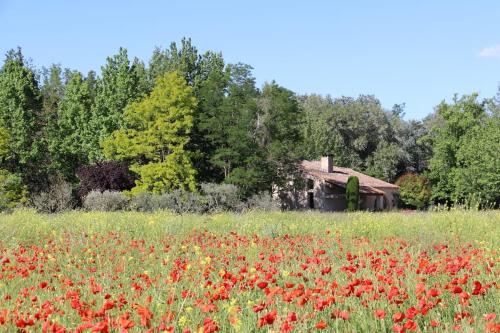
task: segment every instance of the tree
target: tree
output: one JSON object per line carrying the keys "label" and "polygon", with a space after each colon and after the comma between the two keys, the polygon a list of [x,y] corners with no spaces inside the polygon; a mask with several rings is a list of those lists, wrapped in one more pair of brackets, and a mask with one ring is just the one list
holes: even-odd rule
{"label": "tree", "polygon": [[107,191],[123,191],[133,189],[135,179],[129,171],[127,166],[123,163],[115,162],[104,162],[99,164],[80,166],[76,172],[80,182],[78,189],[78,193],[79,199],[83,202],[84,197],[89,193],[96,190],[102,192]]}
{"label": "tree", "polygon": [[155,87],[149,95],[141,101],[131,103],[125,110],[124,117],[124,126],[103,141],[103,149],[106,157],[115,160],[124,160],[131,163],[131,170],[139,175],[136,186],[132,191],[136,193],[143,192],[164,193],[178,188],[182,189],[195,190],[195,176],[196,172],[192,165],[189,154],[185,147],[189,141],[189,135],[193,125],[193,114],[197,104],[193,90],[177,72],[171,72],[157,78]]}
{"label": "tree", "polygon": [[24,182],[32,187],[38,186],[41,178],[40,173],[43,168],[42,160],[43,156],[43,144],[41,140],[41,129],[43,124],[41,115],[42,111],[41,95],[34,72],[25,65],[25,61],[20,49],[9,51],[4,64],[0,71],[0,124],[2,124],[4,135],[10,138],[7,143],[2,161],[2,167],[12,173],[21,175]]}
{"label": "tree", "polygon": [[334,99],[328,96],[324,97],[315,95],[301,97],[301,105],[304,110],[305,116],[302,128],[304,140],[300,147],[301,155],[307,159],[317,159],[322,156],[331,155],[335,165],[353,168],[390,181],[406,168],[409,159],[405,146],[404,128],[406,124],[401,117],[403,113],[403,106],[397,104],[392,111],[387,111],[382,108],[380,102],[373,96],[360,95],[357,99],[346,97]]}
{"label": "tree", "polygon": [[127,50],[121,47],[118,54],[108,58],[105,66],[101,68],[102,77],[97,83],[97,89],[95,99],[95,103],[92,109],[92,116],[91,123],[93,135],[90,142],[85,143],[86,146],[93,147],[89,157],[92,162],[102,160],[104,156],[98,143],[123,126],[123,112],[126,106],[131,102],[139,100],[147,94],[149,86],[147,79],[147,74],[143,63],[136,59],[131,64],[128,58]]}
{"label": "tree", "polygon": [[[155,48],[149,64],[149,78],[152,82],[155,78],[168,72],[177,71],[193,89],[198,102],[193,121],[193,127],[190,134],[190,139],[186,149],[192,152],[195,157],[194,165],[198,172],[198,180],[205,182],[220,182],[226,177],[222,175],[220,168],[212,163],[215,151],[218,147],[216,137],[221,133],[217,130],[213,131],[211,127],[207,127],[208,122],[214,124],[223,112],[221,109],[227,93],[229,77],[229,72],[226,67],[222,54],[209,51],[200,56],[196,47],[192,44],[191,39],[183,38],[179,47],[174,41],[168,49]],[[225,123],[216,123],[217,128]]]}
{"label": "tree", "polygon": [[270,173],[268,179],[269,186],[274,185],[278,188],[285,190],[288,189],[293,180],[298,177],[298,165],[300,158],[296,143],[300,143],[302,139],[300,128],[303,116],[294,93],[287,89],[280,86],[274,82],[265,85],[258,103],[259,110],[257,116],[255,130],[257,143],[264,151],[267,169]]}
{"label": "tree", "polygon": [[431,190],[429,182],[427,178],[422,175],[417,174],[413,173],[407,173],[398,178],[395,184],[399,186],[399,196],[400,200],[403,204],[403,207],[422,209],[427,206],[431,195]]}
{"label": "tree", "polygon": [[21,177],[15,174],[12,174],[5,170],[0,169],[0,212],[7,209],[14,208],[19,205],[27,202],[27,190],[26,186],[22,182]]}
{"label": "tree", "polygon": [[354,176],[349,176],[347,181],[346,188],[346,194],[347,210],[351,212],[359,209],[359,181],[358,177]]}
{"label": "tree", "polygon": [[500,153],[500,115],[497,114],[486,120],[485,123],[473,128],[462,139],[456,155],[457,164],[458,168],[454,174],[455,178],[455,189],[453,197],[456,201],[465,200],[472,204],[477,204],[481,206],[491,205],[497,208],[500,204],[500,163],[499,159]]}
{"label": "tree", "polygon": [[43,82],[41,89],[42,101],[44,118],[45,122],[49,125],[57,120],[57,113],[60,101],[63,97],[64,93],[63,70],[60,65],[55,64],[48,68],[43,68],[42,72]]}
{"label": "tree", "polygon": [[459,149],[465,142],[468,133],[475,130],[486,117],[485,102],[479,101],[477,94],[463,96],[459,98],[455,96],[451,105],[443,101],[443,102],[437,106],[435,124],[430,131],[428,138],[432,143],[433,155],[429,163],[429,178],[432,184],[432,200],[439,202],[455,202],[458,198],[456,190],[456,179],[459,166],[457,159],[457,153]]}
{"label": "tree", "polygon": [[368,157],[366,162],[367,166],[365,170],[367,174],[372,176],[389,182],[393,182],[397,176],[398,170],[404,151],[396,143],[389,143],[385,141],[381,141],[372,155]]}
{"label": "tree", "polygon": [[68,73],[67,83],[64,90],[64,96],[59,103],[58,109],[49,144],[49,150],[53,158],[53,169],[63,175],[66,180],[76,182],[75,173],[76,169],[80,166],[89,163],[89,156],[94,149],[90,145],[93,140],[94,134],[90,129],[92,99],[91,92],[88,82],[83,77],[81,73],[77,71]]}

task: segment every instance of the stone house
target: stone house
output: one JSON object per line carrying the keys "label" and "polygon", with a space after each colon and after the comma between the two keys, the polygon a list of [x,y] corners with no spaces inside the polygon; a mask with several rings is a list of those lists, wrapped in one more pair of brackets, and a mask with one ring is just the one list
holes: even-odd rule
{"label": "stone house", "polygon": [[338,167],[333,165],[331,157],[323,157],[318,161],[303,161],[300,165],[301,173],[304,179],[305,185],[304,189],[282,196],[282,200],[284,199],[289,207],[297,209],[311,209],[323,211],[344,211],[346,208],[346,198],[345,194],[347,181],[349,176],[355,176],[359,178],[360,194],[360,210],[376,211],[389,210],[395,208],[397,203],[397,198],[398,186],[364,174],[349,168]]}

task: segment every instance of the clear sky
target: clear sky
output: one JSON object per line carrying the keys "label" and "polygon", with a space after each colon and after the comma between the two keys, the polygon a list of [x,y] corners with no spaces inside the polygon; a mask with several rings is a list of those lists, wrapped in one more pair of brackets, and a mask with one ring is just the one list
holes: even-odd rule
{"label": "clear sky", "polygon": [[106,57],[116,53],[120,46],[127,47],[130,56],[136,56],[147,63],[155,46],[167,47],[171,41],[179,41],[183,36],[190,37],[200,51],[213,50],[222,52],[227,62],[243,62],[252,65],[259,84],[272,80],[298,93],[313,93],[352,96],[363,94],[375,94],[388,109],[395,103],[406,103],[406,119],[419,119],[433,111],[433,107],[443,99],[450,100],[454,93],[464,94],[476,91],[486,98],[495,95],[500,79],[500,0],[412,1],[282,1],[278,0],[256,1],[203,0],[195,1],[128,1],[94,0],[78,1],[32,0],[0,0],[0,53],[5,54],[8,49],[21,46],[26,57],[32,58],[34,64],[39,67],[56,63],[85,72],[91,69],[99,70]]}

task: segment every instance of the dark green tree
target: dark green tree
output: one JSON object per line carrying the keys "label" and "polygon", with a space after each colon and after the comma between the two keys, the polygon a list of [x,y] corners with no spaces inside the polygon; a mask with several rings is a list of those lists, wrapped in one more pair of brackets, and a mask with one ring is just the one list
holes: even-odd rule
{"label": "dark green tree", "polygon": [[[92,162],[104,159],[102,151],[99,147],[100,142],[123,125],[123,113],[124,109],[130,102],[138,100],[145,96],[148,92],[149,86],[147,79],[147,74],[143,63],[136,59],[131,63],[128,58],[127,49],[120,48],[119,53],[107,59],[106,65],[101,68],[102,76],[98,81],[95,98],[95,102],[92,108],[92,114],[91,125],[93,129],[93,136],[91,142],[84,144],[93,148],[89,157]],[[91,92],[93,87],[89,87]]]}
{"label": "dark green tree", "polygon": [[272,83],[264,85],[262,93],[258,101],[259,108],[256,120],[255,131],[255,137],[258,145],[264,151],[267,168],[270,172],[268,182],[269,186],[273,185],[286,191],[289,187],[298,176],[298,165],[300,158],[298,147],[302,139],[301,130],[301,126],[303,118],[303,114],[296,97],[293,92],[273,82]]}
{"label": "dark green tree", "polygon": [[88,81],[84,79],[81,73],[76,70],[68,74],[67,83],[64,90],[64,95],[58,106],[56,122],[53,128],[51,137],[49,141],[49,150],[51,154],[53,162],[52,167],[54,172],[62,174],[66,180],[73,182],[77,181],[76,174],[76,170],[79,166],[84,165],[89,163],[89,156],[95,147],[89,146],[93,140],[94,133],[90,127],[92,99],[91,92]]}
{"label": "dark green tree", "polygon": [[346,195],[347,211],[351,211],[350,212],[354,211],[359,210],[359,181],[358,177],[354,176],[349,176],[347,181],[346,188]]}
{"label": "dark green tree", "polygon": [[42,99],[34,71],[26,66],[24,58],[20,49],[9,51],[3,66],[0,71],[0,122],[9,138],[1,167],[12,173],[20,174],[24,182],[32,189],[37,187],[44,178],[39,175],[45,169],[42,162],[43,156],[43,146],[41,135],[43,127],[42,114]]}

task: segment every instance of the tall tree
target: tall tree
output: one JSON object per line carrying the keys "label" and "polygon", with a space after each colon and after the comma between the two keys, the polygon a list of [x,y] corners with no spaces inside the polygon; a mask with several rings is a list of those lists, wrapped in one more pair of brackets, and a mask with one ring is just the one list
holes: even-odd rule
{"label": "tall tree", "polygon": [[93,134],[90,127],[92,98],[88,80],[84,79],[81,73],[76,70],[68,74],[68,81],[65,87],[64,96],[59,104],[56,122],[50,142],[49,149],[53,158],[53,168],[64,176],[68,181],[76,181],[76,169],[81,165],[90,163],[88,157],[94,148],[88,145],[93,141],[94,132]]}
{"label": "tall tree", "polygon": [[39,87],[34,72],[26,66],[22,52],[18,49],[9,51],[4,64],[0,71],[0,121],[9,137],[7,152],[4,156],[1,167],[11,172],[21,174],[24,181],[33,188],[40,184],[40,170],[44,168],[40,164],[43,154],[39,139],[43,123],[41,119],[42,109],[42,102]]}
{"label": "tall tree", "polygon": [[102,143],[106,157],[117,160],[124,160],[131,163],[131,170],[140,176],[132,192],[138,193],[146,191],[156,193],[168,192],[178,188],[195,190],[195,176],[196,172],[192,165],[189,154],[184,148],[189,141],[189,135],[193,125],[193,114],[197,104],[192,87],[188,86],[183,78],[176,71],[157,78],[155,87],[149,96],[140,101],[131,103],[125,110],[123,128],[116,131]]}
{"label": "tall tree", "polygon": [[217,118],[222,106],[227,91],[228,79],[228,74],[223,57],[220,53],[208,51],[201,55],[190,39],[183,38],[179,46],[175,42],[171,43],[169,48],[165,50],[159,48],[155,49],[149,64],[149,77],[150,81],[156,77],[175,70],[186,79],[187,84],[194,88],[194,92],[199,102],[194,117],[190,140],[187,149],[193,152],[195,157],[194,161],[198,174],[198,180],[208,182],[217,182],[222,180],[220,170],[210,162],[215,153],[216,145],[211,129],[204,125],[211,118]]}
{"label": "tall tree", "polygon": [[257,143],[265,150],[266,162],[271,172],[269,181],[269,185],[275,185],[281,189],[287,189],[290,183],[297,174],[298,168],[299,156],[297,144],[301,142],[302,138],[300,130],[303,118],[303,114],[301,109],[293,92],[273,82],[264,85],[261,96],[258,101],[259,107],[256,123],[256,133]]}
{"label": "tall tree", "polygon": [[500,162],[499,158],[500,154],[500,114],[496,113],[491,116],[486,120],[466,133],[462,139],[456,154],[457,164],[457,169],[454,174],[455,178],[455,190],[452,198],[456,201],[468,201],[472,204],[484,205],[490,205],[497,208],[500,204]]}
{"label": "tall tree", "polygon": [[429,135],[430,140],[432,141],[433,155],[429,163],[430,172],[429,177],[433,185],[432,194],[432,200],[439,202],[452,202],[456,200],[455,189],[455,178],[459,167],[457,159],[457,153],[459,149],[464,143],[467,133],[475,130],[486,117],[485,102],[478,100],[478,94],[473,94],[460,97],[455,96],[452,103],[441,102],[436,109],[436,115],[437,119]]}
{"label": "tall tree", "polygon": [[148,92],[148,85],[145,68],[143,63],[136,59],[131,63],[128,58],[127,50],[121,47],[118,54],[108,58],[106,65],[101,68],[102,78],[98,81],[95,102],[92,109],[92,114],[91,125],[93,126],[94,136],[92,142],[88,143],[89,146],[94,147],[90,155],[90,160],[95,161],[102,160],[103,156],[102,152],[99,148],[99,142],[106,138],[112,133],[123,125],[123,111],[128,104],[141,98]]}

